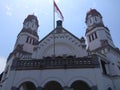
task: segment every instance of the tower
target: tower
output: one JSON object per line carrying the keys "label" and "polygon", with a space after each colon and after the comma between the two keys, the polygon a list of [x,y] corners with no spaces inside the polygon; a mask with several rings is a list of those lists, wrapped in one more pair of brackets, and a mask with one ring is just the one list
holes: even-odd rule
{"label": "tower", "polygon": [[92,51],[97,49],[107,44],[108,44],[113,47],[114,47],[114,43],[113,43],[109,29],[105,26],[104,25],[102,18],[102,15],[95,9],[90,9],[90,11],[88,11],[86,17],[86,21],[85,22],[87,26],[86,32],[85,36],[86,35],[88,46],[88,50]]}
{"label": "tower", "polygon": [[[39,37],[37,32],[38,30],[39,25],[38,22],[37,17],[33,15],[28,15],[26,19],[25,19],[23,23],[23,27],[20,33],[18,34],[16,42],[14,49],[15,51],[16,49],[18,53],[19,50],[21,52],[22,50],[22,53],[32,54],[35,46],[38,42]],[[20,53],[20,56],[18,55],[19,58],[21,55]]]}

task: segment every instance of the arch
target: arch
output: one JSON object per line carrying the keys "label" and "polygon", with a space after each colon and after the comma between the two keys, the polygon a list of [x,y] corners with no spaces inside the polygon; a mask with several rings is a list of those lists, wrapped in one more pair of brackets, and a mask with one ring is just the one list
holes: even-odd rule
{"label": "arch", "polygon": [[34,84],[36,88],[37,86],[38,88],[38,84],[37,81],[31,78],[23,78],[23,79],[18,82],[17,82],[15,86],[18,87],[23,83],[26,82],[30,82]]}
{"label": "arch", "polygon": [[110,88],[109,86],[107,90],[112,90],[111,86]]}
{"label": "arch", "polygon": [[78,80],[85,82],[91,87],[94,85],[92,81],[85,77],[80,76],[76,76],[78,77],[75,77],[68,81],[68,86],[71,87],[72,83]]}
{"label": "arch", "polygon": [[27,82],[23,82],[18,88],[18,90],[37,90],[36,86],[34,85],[35,84],[29,81],[25,81]]}
{"label": "arch", "polygon": [[45,80],[43,82],[42,80],[41,87],[44,87],[47,83],[51,81],[55,81],[59,83],[63,88],[65,84],[64,81],[57,77],[50,77]]}
{"label": "arch", "polygon": [[48,82],[47,82],[43,88],[45,89],[43,90],[63,90],[63,89],[59,82],[54,81],[50,81]]}
{"label": "arch", "polygon": [[76,81],[71,84],[71,88],[73,88],[75,90],[91,90],[91,87],[85,82],[81,80],[78,80]]}

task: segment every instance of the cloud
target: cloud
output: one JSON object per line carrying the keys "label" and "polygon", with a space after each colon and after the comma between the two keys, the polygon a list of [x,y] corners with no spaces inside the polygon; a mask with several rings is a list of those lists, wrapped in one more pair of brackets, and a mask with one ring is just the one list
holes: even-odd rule
{"label": "cloud", "polygon": [[12,10],[10,6],[8,5],[5,6],[6,10],[6,15],[11,16],[12,16]]}
{"label": "cloud", "polygon": [[0,56],[0,75],[2,71],[3,72],[4,69],[6,64],[6,59]]}

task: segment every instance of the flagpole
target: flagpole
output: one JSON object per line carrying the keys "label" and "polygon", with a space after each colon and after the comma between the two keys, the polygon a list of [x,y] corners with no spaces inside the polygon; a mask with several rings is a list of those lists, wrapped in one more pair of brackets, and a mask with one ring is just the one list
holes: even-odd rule
{"label": "flagpole", "polygon": [[[55,11],[54,0],[53,1],[53,31],[55,28]],[[55,32],[53,32],[53,55],[55,58]]]}

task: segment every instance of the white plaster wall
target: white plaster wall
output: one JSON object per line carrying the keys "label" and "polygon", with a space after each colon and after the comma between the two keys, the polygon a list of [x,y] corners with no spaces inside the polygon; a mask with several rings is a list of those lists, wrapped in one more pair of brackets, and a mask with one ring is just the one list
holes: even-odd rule
{"label": "white plaster wall", "polygon": [[112,78],[107,77],[109,76],[103,75],[102,76],[104,83],[104,90],[108,90],[109,87],[113,89],[111,90],[117,90],[119,89],[115,89],[114,86],[115,82],[114,84]]}
{"label": "white plaster wall", "polygon": [[116,77],[118,78],[114,78],[113,81],[115,90],[120,90],[120,77]]}
{"label": "white plaster wall", "polygon": [[[107,37],[107,33],[106,32],[108,32],[108,30],[105,29],[104,27],[98,27],[87,33],[86,35],[86,38],[87,38],[87,43],[88,43],[88,46],[90,50],[94,50],[98,48],[101,47],[101,40],[105,40],[105,39],[108,40],[109,44],[114,47],[113,41],[110,41],[109,38]],[[91,42],[89,41],[89,37],[88,37],[91,34],[96,31],[98,38],[97,39],[93,40]],[[107,31],[105,32],[105,31]]]}
{"label": "white plaster wall", "polygon": [[25,71],[27,70],[21,71],[11,71],[10,77],[9,78],[6,84],[8,85],[2,90],[10,90],[11,85],[12,86],[16,86],[19,87],[19,85],[26,81],[30,81],[34,83],[37,88],[39,86],[44,87],[45,84],[49,81],[53,81],[53,80],[58,82],[60,83],[62,87],[67,86],[71,87],[70,86],[74,81],[79,80],[85,81],[89,86],[93,86],[96,85],[98,86],[98,90],[105,90],[104,84],[104,80],[102,79],[100,70],[96,68],[96,69],[95,68],[91,69],[57,69],[41,70],[29,70]]}
{"label": "white plaster wall", "polygon": [[19,44],[25,44],[28,36],[29,36],[36,39],[37,41],[38,39],[38,37],[36,37],[26,32],[23,32],[22,34],[21,32],[17,38],[16,42],[15,47]]}
{"label": "white plaster wall", "polygon": [[111,62],[110,66],[111,65],[110,69],[111,75],[119,75],[120,77],[120,71],[118,67],[118,60],[120,60],[116,57],[117,56],[111,53],[108,53],[107,56],[109,61],[110,60]]}
{"label": "white plaster wall", "polygon": [[34,46],[30,44],[26,43],[25,43],[23,47],[23,50],[30,53],[33,53]]}
{"label": "white plaster wall", "polygon": [[19,36],[16,42],[16,45],[20,44],[24,44],[26,41],[27,36],[24,34],[22,35],[20,35],[20,38]]}

